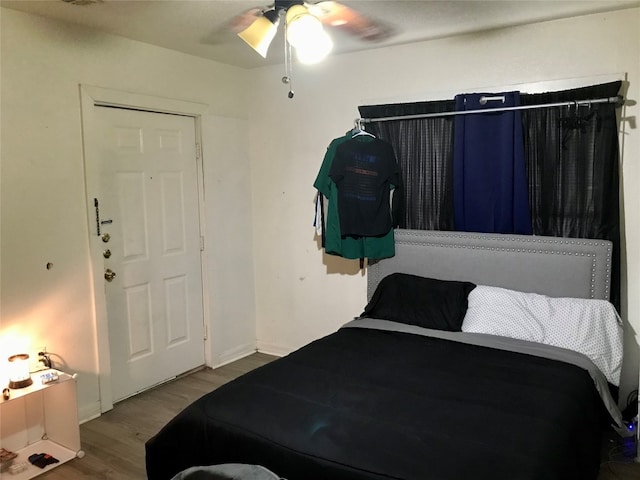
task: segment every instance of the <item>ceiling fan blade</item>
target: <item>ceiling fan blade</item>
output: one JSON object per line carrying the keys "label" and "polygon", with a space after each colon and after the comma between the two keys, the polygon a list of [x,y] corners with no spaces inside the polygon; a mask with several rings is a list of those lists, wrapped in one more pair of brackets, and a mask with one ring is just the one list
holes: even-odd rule
{"label": "ceiling fan blade", "polygon": [[263,8],[256,7],[248,10],[236,16],[230,20],[227,24],[227,28],[231,31],[237,34],[242,31],[249,27],[257,18],[263,15]]}
{"label": "ceiling fan blade", "polygon": [[225,21],[205,37],[201,39],[202,43],[210,45],[222,45],[228,42],[239,33],[247,28],[258,18],[263,15],[263,9],[255,7],[248,10]]}
{"label": "ceiling fan blade", "polygon": [[338,2],[331,0],[327,0],[312,4],[307,5],[310,12],[325,24],[338,29],[366,41],[380,41],[385,40],[394,35],[395,31],[389,24],[364,15]]}

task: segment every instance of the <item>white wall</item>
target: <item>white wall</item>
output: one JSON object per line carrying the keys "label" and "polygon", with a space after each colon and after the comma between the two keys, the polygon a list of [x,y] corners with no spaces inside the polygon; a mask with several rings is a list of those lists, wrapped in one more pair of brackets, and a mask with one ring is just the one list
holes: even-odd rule
{"label": "white wall", "polygon": [[[294,68],[295,98],[289,101],[281,81],[282,67],[258,69],[251,78],[251,153],[253,182],[258,344],[263,351],[285,353],[333,330],[361,312],[365,304],[366,279],[358,270],[357,262],[323,255],[314,236],[312,222],[314,193],[312,185],[329,142],[352,127],[358,105],[404,101],[436,100],[486,87],[600,76],[627,72],[630,84],[628,98],[637,102],[640,96],[640,10],[636,9],[593,15],[431,41],[415,44],[332,57],[318,66]],[[640,203],[640,135],[633,121],[625,121],[623,176],[627,253],[627,275],[628,293],[624,309],[627,325],[640,332],[640,219],[637,208]],[[638,347],[634,332],[628,328],[623,394],[638,383]],[[626,117],[638,117],[638,105],[626,107]]]}
{"label": "white wall", "polygon": [[[89,258],[87,211],[85,201],[79,83],[149,95],[202,103],[210,106],[202,121],[205,197],[205,227],[209,341],[206,354],[210,364],[216,365],[255,350],[255,329],[249,161],[246,137],[246,71],[176,52],[48,20],[3,8],[1,12],[1,137],[2,143],[1,224],[1,278],[0,357],[26,349],[33,357],[42,345],[55,354],[53,361],[78,374],[80,416],[85,419],[99,412],[97,343]],[[47,261],[55,265],[50,271],[45,268]]]}
{"label": "white wall", "polygon": [[[316,67],[294,68],[295,99],[288,100],[281,66],[245,71],[171,51],[54,22],[3,8],[1,12],[1,243],[0,356],[18,347],[34,352],[44,344],[79,375],[79,402],[83,419],[96,412],[98,393],[95,321],[91,295],[87,216],[85,201],[78,87],[79,83],[208,104],[211,108],[203,120],[204,175],[206,203],[208,325],[211,335],[206,356],[214,366],[254,349],[256,330],[259,348],[283,354],[331,331],[362,311],[365,300],[366,281],[356,262],[323,256],[311,227],[314,193],[312,186],[328,142],[351,128],[359,105],[382,102],[442,99],[442,95],[485,87],[614,74],[628,71],[630,84],[628,99],[639,100],[640,9],[601,14],[334,57]],[[636,187],[640,179],[640,138],[632,122],[625,122],[623,171],[627,256],[628,297],[625,306],[625,320],[640,331],[640,277],[640,192]],[[636,384],[638,359],[636,338],[629,334],[630,358],[625,366],[626,389]],[[637,117],[638,106],[626,108],[626,117]],[[44,269],[47,262],[55,264],[52,270]]]}

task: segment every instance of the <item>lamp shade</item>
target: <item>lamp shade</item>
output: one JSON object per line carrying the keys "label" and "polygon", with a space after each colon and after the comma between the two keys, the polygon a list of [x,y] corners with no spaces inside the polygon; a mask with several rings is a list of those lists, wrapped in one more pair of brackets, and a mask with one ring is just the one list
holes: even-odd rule
{"label": "lamp shade", "polygon": [[287,11],[286,17],[287,27],[287,40],[296,50],[298,60],[302,63],[311,64],[316,63],[325,58],[331,50],[333,46],[331,39],[324,29],[321,22],[316,16],[312,15],[306,7],[302,5],[293,5]]}
{"label": "lamp shade", "polygon": [[248,27],[237,34],[242,39],[264,58],[266,58],[268,49],[277,32],[277,28],[279,23],[279,14],[274,10],[269,10],[259,17]]}
{"label": "lamp shade", "polygon": [[24,388],[32,384],[29,368],[29,354],[16,354],[18,355],[13,355],[8,358],[9,366],[9,388],[14,389]]}
{"label": "lamp shade", "polygon": [[297,48],[313,42],[323,31],[322,23],[318,18],[311,14],[307,8],[302,5],[293,5],[288,9],[286,14],[287,30],[287,40],[292,46]]}
{"label": "lamp shade", "polygon": [[329,35],[324,30],[311,41],[304,43],[296,48],[297,59],[304,64],[314,64],[319,62],[327,57],[333,47],[333,43]]}

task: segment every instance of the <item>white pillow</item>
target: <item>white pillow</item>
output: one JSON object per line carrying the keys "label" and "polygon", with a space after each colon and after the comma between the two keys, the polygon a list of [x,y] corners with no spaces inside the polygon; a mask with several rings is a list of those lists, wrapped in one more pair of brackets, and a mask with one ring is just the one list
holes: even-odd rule
{"label": "white pillow", "polygon": [[604,300],[569,298],[555,298],[537,294],[520,292],[502,288],[478,285],[468,296],[468,308],[462,326],[462,332],[491,334],[542,343],[576,351],[585,355],[601,370],[609,382],[615,385],[619,385],[623,348],[623,333],[621,319],[611,303]]}

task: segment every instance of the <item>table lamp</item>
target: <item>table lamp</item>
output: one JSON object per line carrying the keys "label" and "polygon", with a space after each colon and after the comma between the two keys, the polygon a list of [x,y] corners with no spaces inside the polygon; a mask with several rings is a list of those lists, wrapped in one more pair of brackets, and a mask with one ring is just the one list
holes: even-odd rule
{"label": "table lamp", "polygon": [[30,375],[29,366],[29,354],[18,354],[10,356],[8,359],[9,365],[9,389],[18,389],[28,387],[33,383]]}

